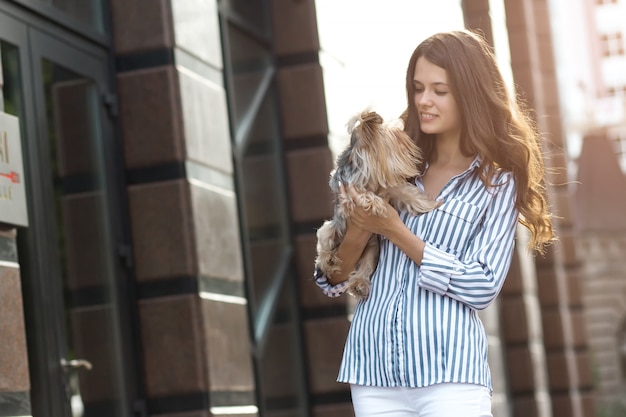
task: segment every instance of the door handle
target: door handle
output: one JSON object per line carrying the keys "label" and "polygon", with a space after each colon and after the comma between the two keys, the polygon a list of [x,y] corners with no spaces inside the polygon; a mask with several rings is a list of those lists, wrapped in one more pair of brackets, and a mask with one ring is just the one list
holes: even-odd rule
{"label": "door handle", "polygon": [[66,373],[70,371],[82,369],[88,370],[92,370],[93,366],[91,362],[85,359],[77,359],[69,360],[62,358],[60,362],[62,367]]}

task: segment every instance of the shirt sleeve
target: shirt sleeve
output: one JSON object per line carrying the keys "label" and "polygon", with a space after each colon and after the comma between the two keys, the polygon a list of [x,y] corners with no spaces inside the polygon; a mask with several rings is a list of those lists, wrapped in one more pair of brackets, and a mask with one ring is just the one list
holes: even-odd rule
{"label": "shirt sleeve", "polygon": [[481,228],[469,244],[468,249],[461,259],[427,242],[424,249],[423,258],[419,271],[418,285],[430,291],[456,299],[477,310],[482,310],[489,306],[501,290],[510,266],[513,252],[518,213],[515,207],[516,191],[515,183],[511,173],[500,177],[505,182],[493,189],[493,198],[485,214]]}
{"label": "shirt sleeve", "polygon": [[331,285],[326,277],[321,270],[315,268],[314,275],[314,279],[317,286],[322,290],[325,295],[329,297],[334,298],[338,297],[345,293],[348,289],[349,282],[347,280],[342,282],[335,285]]}

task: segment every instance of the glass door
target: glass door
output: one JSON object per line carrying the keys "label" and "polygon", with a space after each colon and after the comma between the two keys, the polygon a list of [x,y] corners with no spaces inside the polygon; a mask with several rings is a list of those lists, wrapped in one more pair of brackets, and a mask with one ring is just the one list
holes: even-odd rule
{"label": "glass door", "polygon": [[119,196],[113,130],[103,99],[108,93],[108,61],[105,53],[65,34],[39,30],[36,24],[0,13],[0,43],[4,81],[3,93],[6,112],[18,116],[21,121],[25,176],[29,211],[29,227],[18,231],[18,249],[21,269],[29,354],[32,413],[34,417],[64,417],[129,416],[132,373],[127,367],[129,331],[122,323],[129,322],[123,297],[125,271],[116,251],[124,244],[120,224]]}

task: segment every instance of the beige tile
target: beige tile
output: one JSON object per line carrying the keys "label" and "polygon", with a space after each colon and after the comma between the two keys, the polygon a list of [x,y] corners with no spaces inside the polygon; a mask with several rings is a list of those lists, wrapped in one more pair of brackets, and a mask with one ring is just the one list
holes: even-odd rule
{"label": "beige tile", "polygon": [[185,295],[143,300],[139,304],[144,356],[145,378],[147,393],[148,397],[157,397],[172,396],[207,391],[208,385],[206,370],[208,365],[205,356],[204,340],[205,336],[197,295]]}
{"label": "beige tile", "polygon": [[102,222],[103,210],[105,202],[101,193],[83,193],[62,196],[62,212],[66,253],[68,285],[71,289],[92,286],[105,285],[107,278],[107,266],[106,249],[102,247],[105,243],[104,226]]}
{"label": "beige tile", "polygon": [[121,128],[124,139],[125,164],[127,168],[137,168],[162,164],[183,160],[185,152],[183,140],[183,131],[178,80],[174,67],[158,67],[146,70],[134,71],[118,75],[118,84]]}
{"label": "beige tile", "polygon": [[254,391],[254,372],[252,366],[252,356],[247,311],[246,305],[201,299],[202,319],[198,322],[204,334],[206,344],[203,353],[206,357],[207,366],[206,371],[211,391]]}
{"label": "beige tile", "polygon": [[0,391],[13,392],[26,391],[30,389],[30,384],[23,310],[22,295],[19,270],[8,267],[0,266],[0,315],[1,319],[0,330],[0,374]]}
{"label": "beige tile", "polygon": [[273,22],[273,26],[275,37],[275,53],[278,55],[285,55],[310,52],[317,52],[320,48],[318,36],[315,4],[314,0],[295,1],[287,0],[272,0]]}
{"label": "beige tile", "polygon": [[237,206],[234,194],[226,190],[220,191],[198,185],[190,185],[194,233],[198,264],[200,275],[237,281],[243,281],[243,262]]}
{"label": "beige tile", "polygon": [[287,174],[289,179],[289,195],[292,218],[295,223],[303,222],[319,222],[321,227],[321,221],[332,216],[333,210],[332,195],[328,183],[333,165],[332,158],[329,148],[323,147],[288,152],[286,163]]}
{"label": "beige tile", "polygon": [[305,323],[304,330],[306,347],[305,350],[309,353],[308,362],[310,378],[310,393],[317,394],[335,392],[342,389],[342,385],[336,381],[342,356],[343,349],[349,326],[348,319],[324,319],[322,320],[312,320]]}
{"label": "beige tile", "polygon": [[198,271],[198,264],[194,239],[194,226],[191,207],[189,184],[184,180],[177,180],[158,183],[140,185],[129,187],[130,211],[136,274],[138,281],[147,281],[177,276],[196,275]]}
{"label": "beige tile", "polygon": [[308,64],[298,66],[286,67],[279,70],[277,79],[280,98],[283,131],[287,141],[293,141],[299,138],[323,135],[327,135],[328,129],[322,70],[319,64]]}
{"label": "beige tile", "polygon": [[171,11],[170,0],[152,0],[148,8],[144,0],[111,0],[111,9],[115,47],[118,54],[128,54],[164,48],[173,47],[173,32],[171,26]]}
{"label": "beige tile", "polygon": [[185,145],[187,158],[229,174],[233,173],[230,131],[228,123],[229,119],[225,92],[223,87],[188,71],[182,71],[177,73],[179,80],[185,141]]}

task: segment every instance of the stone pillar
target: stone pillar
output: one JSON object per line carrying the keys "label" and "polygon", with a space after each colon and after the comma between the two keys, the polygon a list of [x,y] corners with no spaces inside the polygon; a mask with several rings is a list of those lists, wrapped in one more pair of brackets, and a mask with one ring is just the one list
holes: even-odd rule
{"label": "stone pillar", "polygon": [[546,161],[548,175],[548,199],[556,215],[555,222],[559,243],[550,247],[546,257],[536,257],[536,269],[548,373],[549,389],[554,417],[588,417],[594,415],[590,363],[584,331],[580,287],[580,263],[574,245],[576,236],[572,221],[567,172],[566,147],[562,130],[550,27],[549,12],[546,0],[505,0],[505,6],[513,75],[516,84],[529,104],[536,112],[536,121],[544,136],[543,149],[549,155]]}
{"label": "stone pillar", "polygon": [[[17,229],[10,225],[0,223],[0,342],[0,385],[0,417],[31,415],[30,394],[30,382],[24,316],[22,291],[16,241]],[[0,60],[0,111],[4,111],[4,101],[2,93],[3,80],[2,71],[2,65]]]}
{"label": "stone pillar", "polygon": [[599,415],[626,415],[626,273],[626,216],[626,196],[620,192],[606,192],[606,190],[626,190],[626,176],[620,167],[614,146],[606,131],[588,132],[584,138],[579,159],[575,203],[577,224],[581,237],[577,242],[577,247],[584,255],[584,269],[582,289],[589,346],[593,356],[593,373],[595,377],[596,400]]}
{"label": "stone pillar", "polygon": [[23,311],[20,271],[17,254],[16,237],[16,229],[0,223],[0,340],[4,341],[0,345],[0,416],[4,417],[20,415],[30,415],[30,385],[26,339]]}
{"label": "stone pillar", "polygon": [[511,268],[500,297],[500,321],[506,359],[506,370],[510,399],[510,411],[514,417],[523,416],[551,417],[552,413],[548,387],[541,315],[534,261],[526,249],[527,232],[522,226],[518,226],[518,240]]}
{"label": "stone pillar", "polygon": [[296,247],[296,264],[303,320],[306,357],[313,416],[323,416],[328,417],[353,415],[348,386],[335,382],[345,339],[349,325],[346,312],[347,296],[334,299],[326,298],[312,281],[313,263],[315,256],[316,231],[324,220],[332,216],[331,194],[328,185],[329,175],[333,165],[332,155],[328,145],[328,127],[322,69],[317,56],[320,48],[317,27],[315,0],[272,0],[273,24],[275,40],[274,51],[278,66],[278,87],[289,191],[289,201]]}
{"label": "stone pillar", "polygon": [[128,186],[128,197],[134,254],[140,332],[138,342],[142,348],[146,407],[151,415],[172,416],[186,411],[198,416],[232,414],[238,407],[256,405],[248,315],[243,281],[244,276],[226,97],[223,81],[223,66],[217,1],[157,0],[148,7],[143,0],[111,0],[122,138]]}
{"label": "stone pillar", "polygon": [[466,28],[477,31],[483,34],[488,43],[493,46],[494,42],[492,26],[492,17],[490,13],[490,0],[462,0],[461,2],[463,10],[464,24]]}

